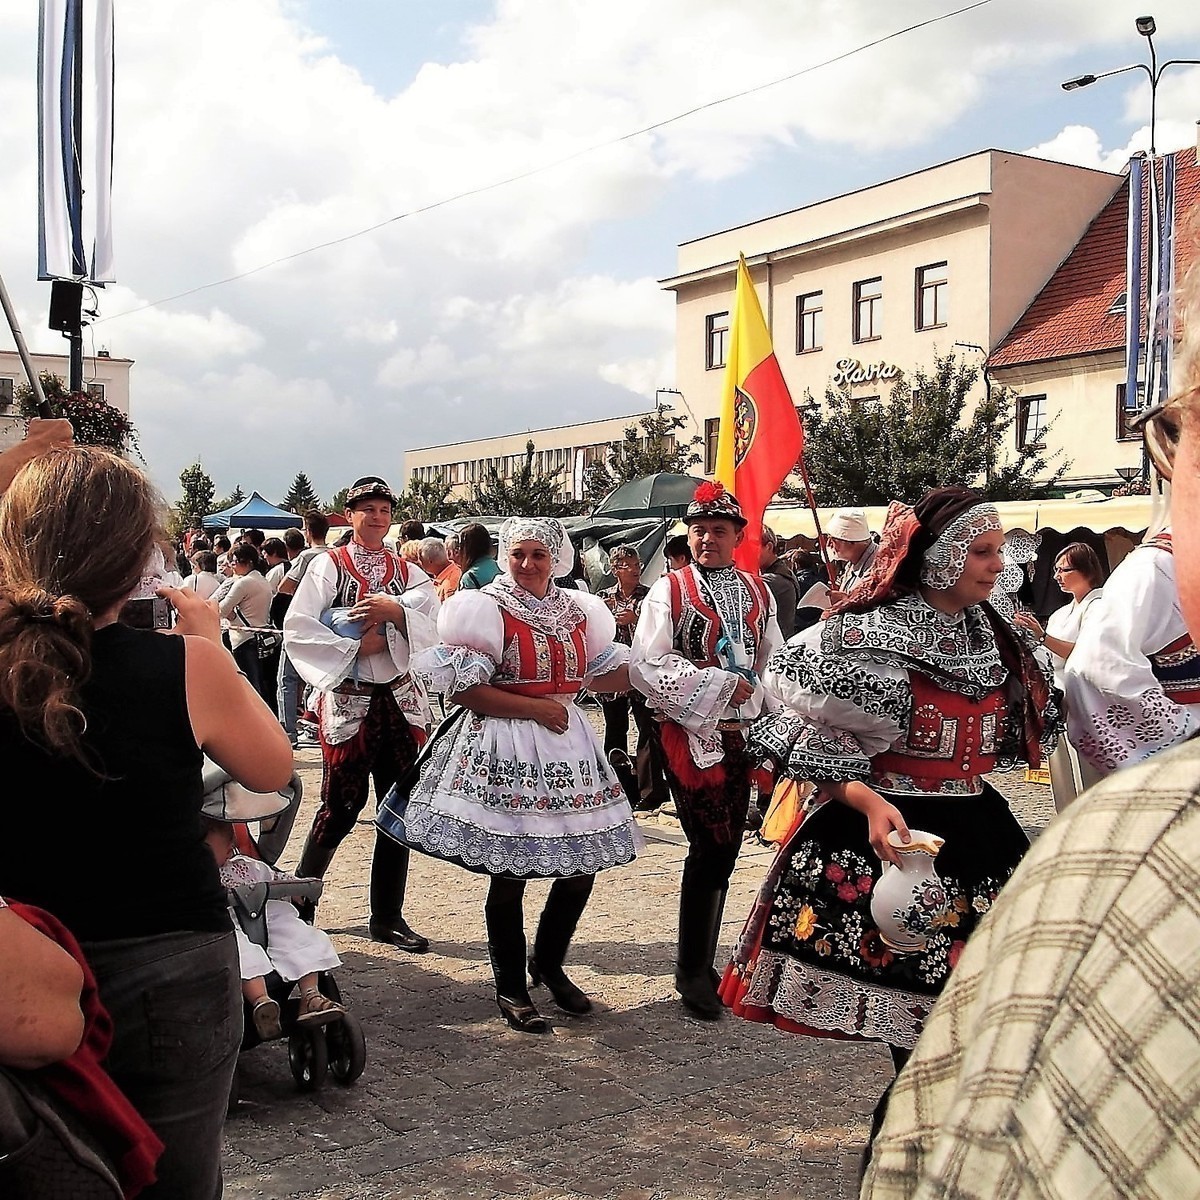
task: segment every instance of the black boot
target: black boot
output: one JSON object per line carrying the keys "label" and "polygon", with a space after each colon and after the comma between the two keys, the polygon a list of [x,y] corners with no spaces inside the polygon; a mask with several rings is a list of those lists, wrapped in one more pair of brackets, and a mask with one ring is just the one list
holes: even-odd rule
{"label": "black boot", "polygon": [[550,1025],[534,1006],[525,984],[525,964],[526,942],[523,924],[523,882],[494,877],[485,906],[485,918],[488,940],[488,951],[496,988],[496,1001],[501,1013],[512,1028],[529,1033],[545,1033]]}
{"label": "black boot", "polygon": [[723,890],[710,887],[700,887],[686,880],[681,890],[677,960],[675,979],[676,989],[685,1007],[703,1020],[719,1020],[724,1011],[714,984],[713,954],[724,898]]}
{"label": "black boot", "polygon": [[[303,848],[299,864],[296,869],[297,876],[304,878],[323,878],[334,856],[336,847],[328,848],[316,844],[310,832]],[[301,920],[310,925],[315,921],[316,901],[307,899],[293,901]]]}
{"label": "black boot", "polygon": [[404,920],[402,912],[405,895],[409,861],[409,850],[377,831],[370,876],[369,897],[371,913],[368,929],[372,939],[411,953],[425,953],[429,947],[428,940],[412,930]]}
{"label": "black boot", "polygon": [[591,1011],[593,1006],[589,997],[565,975],[563,967],[569,944],[592,891],[595,876],[578,876],[568,879],[557,879],[552,886],[540,919],[534,945],[534,953],[528,963],[531,980],[534,985],[544,982],[559,1008],[571,1015],[583,1015]]}

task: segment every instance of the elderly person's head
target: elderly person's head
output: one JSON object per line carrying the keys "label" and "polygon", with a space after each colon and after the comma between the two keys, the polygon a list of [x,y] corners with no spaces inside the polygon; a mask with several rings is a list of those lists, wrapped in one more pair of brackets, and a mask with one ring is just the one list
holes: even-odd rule
{"label": "elderly person's head", "polygon": [[760,556],[760,570],[765,569],[773,565],[779,555],[780,538],[772,528],[764,524],[761,531]]}
{"label": "elderly person's head", "polygon": [[426,537],[419,542],[417,547],[418,563],[425,572],[432,576],[437,576],[449,565],[449,559],[444,542],[435,537]]}
{"label": "elderly person's head", "polygon": [[828,523],[825,533],[831,555],[838,560],[854,565],[862,559],[871,543],[871,532],[862,508],[844,508],[836,511]]}
{"label": "elderly person's head", "polygon": [[460,559],[460,542],[458,533],[449,533],[445,539],[444,545],[449,562],[461,567],[466,566]]}
{"label": "elderly person's head", "polygon": [[621,589],[627,595],[631,594],[640,581],[641,563],[636,547],[622,543],[609,552],[609,566]]}
{"label": "elderly person's head", "polygon": [[13,715],[26,736],[60,753],[80,758],[83,716],[75,701],[77,687],[91,669],[92,630],[115,620],[122,604],[137,588],[161,527],[162,502],[144,474],[124,459],[91,446],[52,450],[23,466],[0,502],[0,707]]}

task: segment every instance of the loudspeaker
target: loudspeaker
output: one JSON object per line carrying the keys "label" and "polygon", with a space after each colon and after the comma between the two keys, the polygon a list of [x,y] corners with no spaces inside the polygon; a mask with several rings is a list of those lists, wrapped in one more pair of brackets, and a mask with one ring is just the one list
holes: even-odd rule
{"label": "loudspeaker", "polygon": [[81,330],[82,284],[70,281],[54,280],[52,286],[48,324],[50,329],[66,333],[78,334]]}

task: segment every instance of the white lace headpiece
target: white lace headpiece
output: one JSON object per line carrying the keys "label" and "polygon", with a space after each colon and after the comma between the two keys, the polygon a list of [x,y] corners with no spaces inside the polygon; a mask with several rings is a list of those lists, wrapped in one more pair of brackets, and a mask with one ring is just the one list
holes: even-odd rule
{"label": "white lace headpiece", "polygon": [[539,541],[549,550],[554,559],[553,578],[561,578],[571,574],[574,566],[574,550],[563,523],[555,518],[514,516],[505,520],[499,531],[499,565],[506,571],[509,552],[512,547],[522,541],[529,540]]}
{"label": "white lace headpiece", "polygon": [[926,553],[921,568],[920,583],[937,591],[947,590],[955,585],[962,576],[966,565],[969,548],[976,538],[987,532],[1002,530],[999,512],[993,504],[985,503],[972,507],[961,514],[942,532]]}

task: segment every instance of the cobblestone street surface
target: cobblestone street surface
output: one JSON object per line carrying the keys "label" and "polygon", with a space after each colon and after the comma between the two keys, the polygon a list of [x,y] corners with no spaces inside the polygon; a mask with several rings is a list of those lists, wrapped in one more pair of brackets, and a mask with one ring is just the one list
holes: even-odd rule
{"label": "cobblestone street surface", "polygon": [[[684,848],[677,824],[661,815],[643,825],[652,839],[634,865],[601,873],[569,956],[569,973],[597,1002],[597,1012],[580,1020],[560,1015],[543,988],[532,994],[555,1028],[541,1038],[510,1031],[495,1009],[483,930],[485,879],[414,854],[405,916],[433,942],[430,954],[413,957],[367,940],[365,925],[372,826],[362,822],[338,852],[319,913],[345,963],[338,975],[348,1004],[366,1026],[368,1064],[358,1084],[343,1089],[330,1078],[319,1092],[298,1093],[289,1070],[285,1043],[266,1044],[242,1056],[239,1068],[241,1102],[226,1126],[226,1195],[231,1198],[325,1197],[340,1200],[383,1197],[567,1198],[803,1197],[813,1200],[852,1196],[871,1111],[891,1075],[889,1055],[881,1045],[802,1038],[729,1017],[717,1024],[692,1019],[679,1005],[671,986],[678,883]],[[773,851],[748,841],[735,872],[724,921],[723,947],[732,946]],[[1038,827],[1049,817],[1049,789],[998,779],[1024,825]],[[319,792],[319,753],[299,751],[307,799],[282,865],[293,868]],[[548,885],[529,885],[526,919],[532,928]]]}

